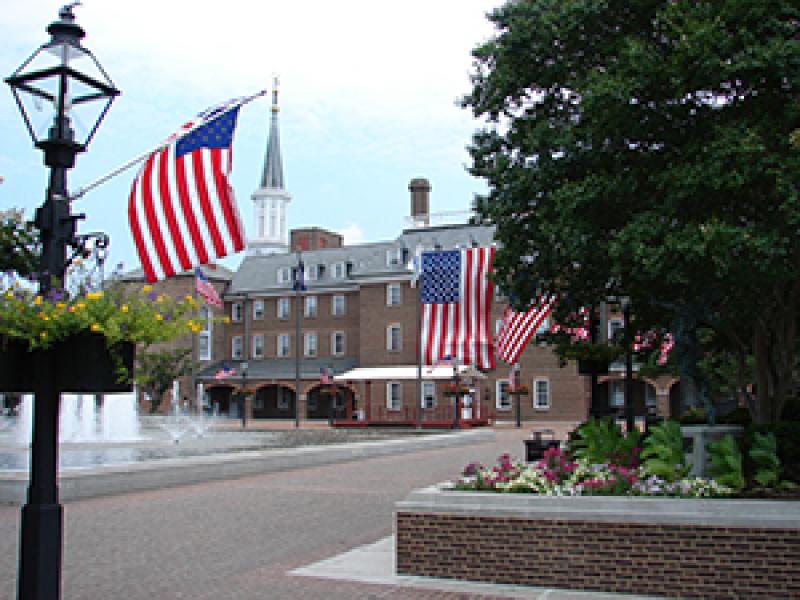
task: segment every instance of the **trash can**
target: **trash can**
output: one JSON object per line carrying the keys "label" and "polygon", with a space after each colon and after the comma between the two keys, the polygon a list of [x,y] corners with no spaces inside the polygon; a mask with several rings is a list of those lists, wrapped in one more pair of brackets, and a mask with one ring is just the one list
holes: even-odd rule
{"label": "trash can", "polygon": [[528,462],[533,462],[542,459],[546,450],[552,447],[557,448],[560,446],[560,441],[555,438],[555,432],[551,429],[536,429],[532,431],[531,438],[524,440],[526,460]]}

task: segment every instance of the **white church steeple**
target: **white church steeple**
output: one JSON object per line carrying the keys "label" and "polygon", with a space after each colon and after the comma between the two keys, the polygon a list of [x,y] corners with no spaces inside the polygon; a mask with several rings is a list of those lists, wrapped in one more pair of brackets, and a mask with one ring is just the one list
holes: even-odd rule
{"label": "white church steeple", "polygon": [[288,251],[289,244],[287,222],[287,207],[292,198],[285,189],[278,129],[278,77],[274,79],[270,130],[260,188],[253,193],[255,225],[253,229],[254,234],[248,244],[250,254],[270,254]]}

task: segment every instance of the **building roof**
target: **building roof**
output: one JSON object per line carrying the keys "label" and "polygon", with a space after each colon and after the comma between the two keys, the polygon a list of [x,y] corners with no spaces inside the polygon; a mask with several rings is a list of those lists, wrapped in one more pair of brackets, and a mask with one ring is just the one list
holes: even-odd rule
{"label": "building roof", "polygon": [[[291,380],[295,378],[295,357],[290,358],[248,359],[247,379],[257,380],[263,382],[263,380]],[[303,358],[300,362],[300,379],[305,380],[318,380],[323,369],[330,370],[335,374],[346,372],[353,369],[358,363],[357,357],[318,357],[316,358]],[[242,365],[244,361],[238,360],[225,360],[204,367],[196,376],[199,381],[239,385],[243,384],[243,374]],[[234,369],[235,373],[228,378],[217,380],[215,376],[223,364]]]}
{"label": "building roof", "polygon": [[276,77],[273,89],[273,102],[271,110],[272,111],[266,156],[262,174],[260,188],[285,189],[278,126],[278,81]]}
{"label": "building roof", "polygon": [[[409,262],[417,248],[428,250],[439,248],[448,249],[475,245],[486,246],[492,242],[494,227],[482,225],[453,225],[404,231],[397,239],[390,241],[305,251],[301,255],[306,271],[322,266],[322,275],[316,279],[307,277],[306,285],[308,290],[338,289],[351,287],[355,290],[361,281],[372,278],[408,278],[411,274]],[[232,280],[226,295],[286,293],[292,289],[291,277],[279,283],[279,271],[296,267],[298,261],[296,253],[286,252],[266,255],[247,255]],[[335,278],[334,267],[337,263],[345,265],[346,277]]]}
{"label": "building roof", "polygon": [[[235,272],[220,264],[204,265],[198,267],[210,281],[220,281],[229,282],[233,277]],[[145,282],[145,277],[144,272],[142,268],[137,268],[120,275],[119,280],[123,282]],[[175,277],[179,277],[194,276],[194,269],[193,269],[176,274]]]}

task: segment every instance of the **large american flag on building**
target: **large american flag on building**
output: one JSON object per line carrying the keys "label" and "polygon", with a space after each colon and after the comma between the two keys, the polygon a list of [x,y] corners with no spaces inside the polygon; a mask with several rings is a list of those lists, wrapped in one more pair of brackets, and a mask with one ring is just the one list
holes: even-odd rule
{"label": "large american flag on building", "polygon": [[421,295],[422,308],[420,340],[422,364],[431,365],[448,356],[461,364],[471,364],[483,369],[493,369],[495,364],[490,321],[493,287],[487,276],[491,269],[495,248],[490,247],[422,252]]}
{"label": "large american flag on building", "polygon": [[150,282],[160,280],[242,250],[245,244],[244,230],[228,177],[232,167],[232,140],[242,99],[237,99],[207,110],[168,139],[166,145],[152,153],[145,162],[135,180],[130,194],[128,211],[130,226],[146,278]]}
{"label": "large american flag on building", "polygon": [[544,294],[532,303],[525,312],[517,312],[510,305],[505,310],[502,323],[497,333],[496,344],[497,355],[504,361],[511,364],[516,363],[521,353],[531,338],[544,322],[551,311],[556,299],[555,295]]}

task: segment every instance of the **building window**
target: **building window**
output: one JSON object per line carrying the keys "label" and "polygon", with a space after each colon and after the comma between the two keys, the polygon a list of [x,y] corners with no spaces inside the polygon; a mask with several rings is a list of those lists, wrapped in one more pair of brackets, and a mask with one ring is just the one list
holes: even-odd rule
{"label": "building window", "polygon": [[657,402],[656,391],[654,387],[649,384],[645,384],[645,405],[649,408],[653,408],[657,406]]}
{"label": "building window", "polygon": [[264,316],[264,300],[253,300],[253,320],[263,320]]}
{"label": "building window", "polygon": [[292,268],[287,266],[286,267],[282,267],[278,269],[277,274],[277,283],[282,284],[289,283],[292,279]]}
{"label": "building window", "polygon": [[432,409],[436,407],[435,383],[431,381],[422,381],[421,407],[424,409]]}
{"label": "building window", "polygon": [[347,275],[347,270],[345,262],[337,262],[332,265],[332,278],[338,280],[345,279]]}
{"label": "building window", "polygon": [[331,311],[334,316],[343,316],[345,313],[346,304],[345,303],[345,295],[334,295],[332,298]]}
{"label": "building window", "polygon": [[400,383],[394,382],[388,382],[386,388],[386,405],[388,410],[400,410],[402,406],[401,386]]}
{"label": "building window", "polygon": [[494,299],[497,301],[501,301],[505,300],[505,297],[503,293],[498,285],[494,285]]}
{"label": "building window", "polygon": [[242,322],[243,318],[243,304],[240,302],[235,302],[231,304],[231,321],[237,323]]}
{"label": "building window", "polygon": [[549,379],[534,379],[533,384],[533,407],[538,410],[548,410],[550,407],[550,396]]}
{"label": "building window", "polygon": [[614,380],[609,382],[609,405],[613,408],[622,408],[624,405],[624,381],[620,380]]}
{"label": "building window", "polygon": [[393,248],[386,251],[386,262],[387,266],[402,265],[402,248]]}
{"label": "building window", "polygon": [[288,319],[290,312],[290,302],[289,298],[282,297],[278,299],[277,304],[277,319]]}
{"label": "building window", "polygon": [[243,340],[242,336],[234,336],[231,340],[231,359],[243,359]]}
{"label": "building window", "polygon": [[496,410],[505,411],[511,410],[512,407],[511,396],[509,392],[509,380],[496,380]]}
{"label": "building window", "polygon": [[306,269],[305,276],[307,281],[316,281],[319,279],[320,271],[320,265],[309,265]]}
{"label": "building window", "polygon": [[308,318],[315,317],[317,316],[317,296],[306,296],[304,300],[304,316]]}
{"label": "building window", "polygon": [[208,307],[204,306],[200,308],[200,318],[203,324],[203,329],[198,335],[198,360],[208,361],[212,359],[212,340],[213,316],[211,311]]}
{"label": "building window", "polygon": [[399,283],[391,283],[387,284],[386,291],[386,300],[387,306],[399,306],[401,303],[401,287]]}
{"label": "building window", "polygon": [[317,355],[317,334],[313,332],[309,332],[304,334],[304,356],[309,357],[313,357]]}
{"label": "building window", "polygon": [[277,344],[276,353],[278,357],[285,357],[289,356],[290,340],[288,334],[279,334],[277,337]]}
{"label": "building window", "polygon": [[610,319],[608,322],[608,340],[610,343],[614,343],[617,337],[621,336],[624,328],[624,324],[623,320],[619,319]]}
{"label": "building window", "polygon": [[255,334],[252,338],[252,354],[253,358],[264,358],[264,334]]}
{"label": "building window", "polygon": [[391,352],[398,352],[402,349],[401,328],[400,324],[392,324],[387,327],[386,336],[387,350]]}
{"label": "building window", "polygon": [[335,356],[342,356],[345,352],[345,333],[341,331],[336,331],[331,334],[331,354]]}

